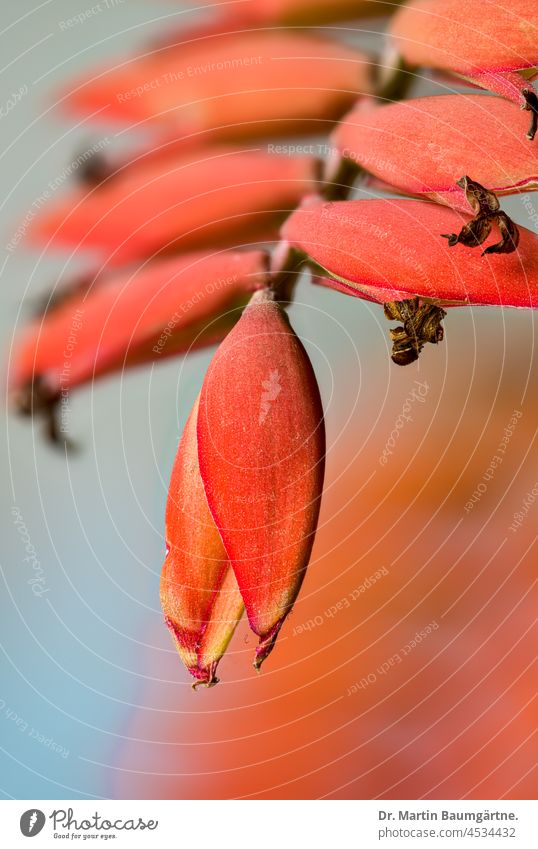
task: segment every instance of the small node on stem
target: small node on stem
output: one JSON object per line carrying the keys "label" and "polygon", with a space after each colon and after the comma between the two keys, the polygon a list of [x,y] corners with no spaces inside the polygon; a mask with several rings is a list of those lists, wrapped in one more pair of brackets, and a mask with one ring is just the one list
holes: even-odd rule
{"label": "small node on stem", "polygon": [[79,296],[83,296],[88,293],[95,278],[90,275],[82,275],[74,280],[68,285],[57,285],[47,294],[37,297],[35,301],[35,307],[32,309],[31,316],[36,319],[41,319],[63,305],[72,298]]}
{"label": "small node on stem", "polygon": [[270,266],[271,277],[269,285],[276,299],[282,302],[291,302],[293,295],[293,291],[301,272],[305,259],[304,255],[285,242],[280,242],[277,247],[272,256]]}
{"label": "small node on stem", "polygon": [[32,416],[36,414],[42,415],[45,425],[45,432],[49,442],[57,447],[63,447],[71,451],[75,450],[76,446],[66,435],[63,431],[59,415],[60,394],[50,388],[42,376],[36,376],[16,392],[14,399],[14,404],[18,413],[25,416]]}
{"label": "small node on stem", "polygon": [[393,345],[391,358],[395,364],[402,366],[407,365],[417,360],[422,349],[426,343],[436,344],[444,339],[444,331],[441,323],[446,314],[445,310],[435,304],[429,303],[421,303],[418,297],[398,301],[384,303],[384,312],[387,319],[403,321],[403,325],[390,330],[390,335]]}
{"label": "small node on stem", "polygon": [[415,74],[412,69],[398,53],[390,46],[381,58],[377,67],[377,82],[375,96],[377,100],[387,102],[394,102],[405,98],[415,79]]}
{"label": "small node on stem", "polygon": [[500,203],[496,193],[486,190],[482,185],[465,176],[456,182],[465,192],[467,200],[475,215],[468,223],[464,225],[458,234],[441,234],[443,238],[448,238],[448,245],[452,247],[459,243],[467,247],[473,248],[482,245],[489,235],[494,223],[498,227],[502,237],[500,241],[486,248],[482,255],[494,253],[510,253],[516,250],[520,235],[516,224],[500,208]]}
{"label": "small node on stem", "polygon": [[114,173],[105,155],[101,152],[93,152],[89,158],[85,161],[78,171],[79,179],[86,185],[92,187],[98,187]]}

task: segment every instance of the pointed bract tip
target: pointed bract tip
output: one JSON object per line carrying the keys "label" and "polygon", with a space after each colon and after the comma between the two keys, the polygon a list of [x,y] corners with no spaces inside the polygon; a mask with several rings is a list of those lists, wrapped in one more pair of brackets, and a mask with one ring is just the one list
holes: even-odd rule
{"label": "pointed bract tip", "polygon": [[262,665],[273,649],[279,632],[282,626],[285,617],[279,620],[264,637],[261,637],[258,647],[256,649],[255,657],[253,663],[254,667],[258,673]]}
{"label": "pointed bract tip", "polygon": [[208,688],[212,687],[219,683],[220,679],[215,674],[218,663],[218,661],[214,661],[209,666],[202,668],[198,667],[189,667],[188,671],[197,680],[192,683],[192,688],[195,692],[201,686]]}
{"label": "pointed bract tip", "polygon": [[199,655],[196,644],[196,637],[178,626],[171,617],[165,616],[165,625],[169,630],[175,642],[176,648],[188,671],[195,680],[192,684],[192,688],[195,690],[202,686],[209,688],[217,684],[221,680],[215,675],[220,658],[213,661],[206,665],[201,665]]}

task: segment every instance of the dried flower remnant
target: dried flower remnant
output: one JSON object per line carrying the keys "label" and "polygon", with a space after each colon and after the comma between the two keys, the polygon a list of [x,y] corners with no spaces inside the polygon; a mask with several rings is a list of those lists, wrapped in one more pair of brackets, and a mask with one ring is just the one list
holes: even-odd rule
{"label": "dried flower remnant", "polygon": [[45,376],[36,374],[33,378],[12,391],[12,405],[19,414],[30,417],[39,417],[44,423],[44,433],[48,442],[57,446],[64,446],[72,451],[76,446],[68,437],[62,426],[58,410],[61,399],[61,393],[49,386]]}
{"label": "dried flower remnant", "polygon": [[500,208],[500,204],[496,195],[465,175],[458,181],[457,185],[464,190],[467,200],[475,213],[474,217],[462,227],[458,234],[441,234],[448,239],[448,245],[452,247],[459,243],[468,247],[476,247],[482,245],[489,235],[495,223],[502,236],[501,242],[488,246],[481,255],[497,253],[513,253],[518,247],[520,234],[517,226]]}
{"label": "dried flower remnant", "polygon": [[102,150],[94,152],[86,159],[81,168],[78,169],[77,176],[80,182],[91,187],[95,187],[100,185],[113,174],[113,166],[108,157]]}
{"label": "dried flower remnant", "polygon": [[402,320],[403,325],[390,330],[390,337],[393,342],[392,359],[395,364],[405,366],[417,360],[422,349],[426,343],[436,344],[444,339],[444,331],[441,323],[446,314],[445,310],[434,304],[421,303],[418,297],[409,299],[384,303],[384,314],[390,320]]}
{"label": "dried flower remnant", "polygon": [[538,127],[538,95],[534,89],[526,88],[521,90],[526,103],[524,107],[521,107],[526,111],[531,112],[531,117],[529,129],[527,132],[527,138],[532,141],[535,137]]}

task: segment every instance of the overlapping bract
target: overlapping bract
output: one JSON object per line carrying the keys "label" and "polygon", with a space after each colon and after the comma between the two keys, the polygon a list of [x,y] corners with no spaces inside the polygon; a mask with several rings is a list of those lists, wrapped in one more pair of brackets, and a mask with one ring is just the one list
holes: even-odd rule
{"label": "overlapping bract", "polygon": [[345,117],[333,133],[333,141],[342,154],[379,179],[406,194],[423,195],[465,211],[468,209],[465,194],[456,184],[463,174],[472,174],[474,179],[499,195],[531,190],[538,186],[538,161],[534,147],[523,138],[528,119],[518,106],[501,98],[470,94],[425,97],[388,105],[358,106]]}
{"label": "overlapping bract", "polygon": [[479,3],[467,3],[460,0],[411,0],[396,13],[390,24],[390,35],[399,52],[409,64],[451,70],[460,74],[470,76],[484,72],[504,72],[538,67],[538,43],[536,37],[536,7],[533,0],[513,0],[509,3],[501,3],[496,0],[483,0]]}
{"label": "overlapping bract", "polygon": [[206,247],[231,246],[248,243],[253,239],[271,239],[278,231],[278,225],[304,194],[316,185],[318,162],[313,156],[288,157],[257,151],[239,151],[223,148],[209,148],[202,152],[134,168],[94,189],[74,189],[57,202],[47,205],[35,219],[29,235],[34,242],[50,248],[67,248],[95,253],[103,264],[115,266],[166,251],[191,251]]}
{"label": "overlapping bract", "polygon": [[131,123],[143,121],[146,129],[156,126],[173,128],[185,136],[210,132],[213,141],[226,141],[272,135],[321,131],[324,121],[336,120],[357,96],[372,92],[372,70],[369,58],[360,52],[339,43],[309,33],[256,29],[251,31],[211,32],[202,38],[196,31],[193,38],[185,37],[173,46],[155,50],[79,81],[69,88],[64,105],[78,114],[91,115],[99,111],[99,118]]}
{"label": "overlapping bract", "polygon": [[254,290],[267,283],[267,257],[262,251],[225,252],[186,254],[144,265],[137,271],[120,271],[97,283],[87,292],[75,292],[58,306],[47,312],[23,333],[16,347],[10,370],[10,383],[21,407],[30,412],[33,406],[50,405],[64,393],[96,377],[134,365],[166,357],[220,341],[240,316],[240,310]]}
{"label": "overlapping bract", "polygon": [[198,398],[186,424],[178,450],[170,481],[165,520],[165,538],[167,550],[161,577],[161,603],[167,625],[174,638],[181,659],[198,684],[213,685],[219,681],[215,674],[218,663],[225,651],[245,608],[221,538],[209,510],[199,470],[196,428],[198,408]]}
{"label": "overlapping bract", "polygon": [[260,639],[254,662],[258,669],[272,649],[280,629],[297,596],[309,560],[317,524],[323,482],[325,449],[323,414],[318,387],[308,356],[272,293],[265,289],[255,293],[240,320],[214,356],[180,444],[170,486],[166,523],[167,554],[162,579],[162,607],[186,666],[201,683],[214,683],[216,666],[240,614],[235,579],[247,610],[250,626]]}
{"label": "overlapping bract", "polygon": [[532,140],[536,132],[538,120],[538,97],[529,81],[535,77],[538,66],[538,45],[535,3],[531,0],[513,0],[505,5],[492,0],[477,3],[464,3],[459,0],[412,0],[395,14],[390,27],[391,44],[408,65],[429,67],[450,72],[466,78],[474,84],[497,93],[519,104],[532,114],[527,137]]}
{"label": "overlapping bract", "polygon": [[521,226],[519,246],[515,252],[488,258],[460,244],[450,247],[441,235],[459,231],[471,218],[448,208],[428,202],[408,200],[371,200],[327,203],[312,197],[290,216],[282,228],[282,235],[292,246],[301,250],[328,274],[326,284],[345,292],[382,303],[414,297],[449,303],[526,307],[538,308],[538,236]]}
{"label": "overlapping bract", "polygon": [[318,517],[324,474],[325,439],[322,406],[314,373],[307,355],[281,308],[265,290],[253,296],[240,321],[222,344],[209,368],[202,388],[198,418],[198,437],[200,468],[209,504],[237,578],[251,627],[261,640],[256,655],[256,666],[260,665],[272,648],[277,635],[297,596],[311,552]]}

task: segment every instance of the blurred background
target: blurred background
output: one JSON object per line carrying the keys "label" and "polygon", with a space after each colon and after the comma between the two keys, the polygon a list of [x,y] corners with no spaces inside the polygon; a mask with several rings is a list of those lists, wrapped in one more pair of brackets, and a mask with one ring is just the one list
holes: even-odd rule
{"label": "blurred background", "polygon": [[[2,761],[0,788],[3,798],[533,798],[538,787],[536,534],[538,482],[535,316],[529,310],[452,309],[445,321],[445,343],[424,351],[418,363],[401,370],[389,361],[388,325],[381,308],[301,281],[289,316],[314,361],[327,416],[327,481],[314,553],[298,600],[260,676],[251,668],[255,639],[243,621],[219,669],[221,685],[194,693],[163,623],[159,602],[159,575],[164,554],[163,519],[168,481],[179,436],[213,352],[208,350],[113,376],[75,392],[69,404],[69,432],[80,448],[69,455],[45,442],[40,424],[17,418],[8,408],[5,384],[2,426],[0,757]],[[3,362],[6,373],[14,336],[53,284],[83,267],[81,258],[42,253],[21,243],[14,252],[6,249],[21,220],[79,152],[110,135],[117,149],[125,143],[117,128],[76,125],[57,106],[58,93],[82,72],[146,49],[151,39],[199,20],[199,13],[180,4],[103,0],[90,15],[87,0],[20,0],[1,9],[2,103],[16,102],[0,113],[2,210],[0,253]],[[383,19],[354,25],[331,25],[331,32],[374,53],[382,48]],[[538,196],[504,200],[502,207],[528,228]],[[417,77],[412,93],[442,93],[448,85]],[[508,431],[502,463],[486,480],[487,471]],[[68,27],[64,23],[81,12],[85,20]]]}

